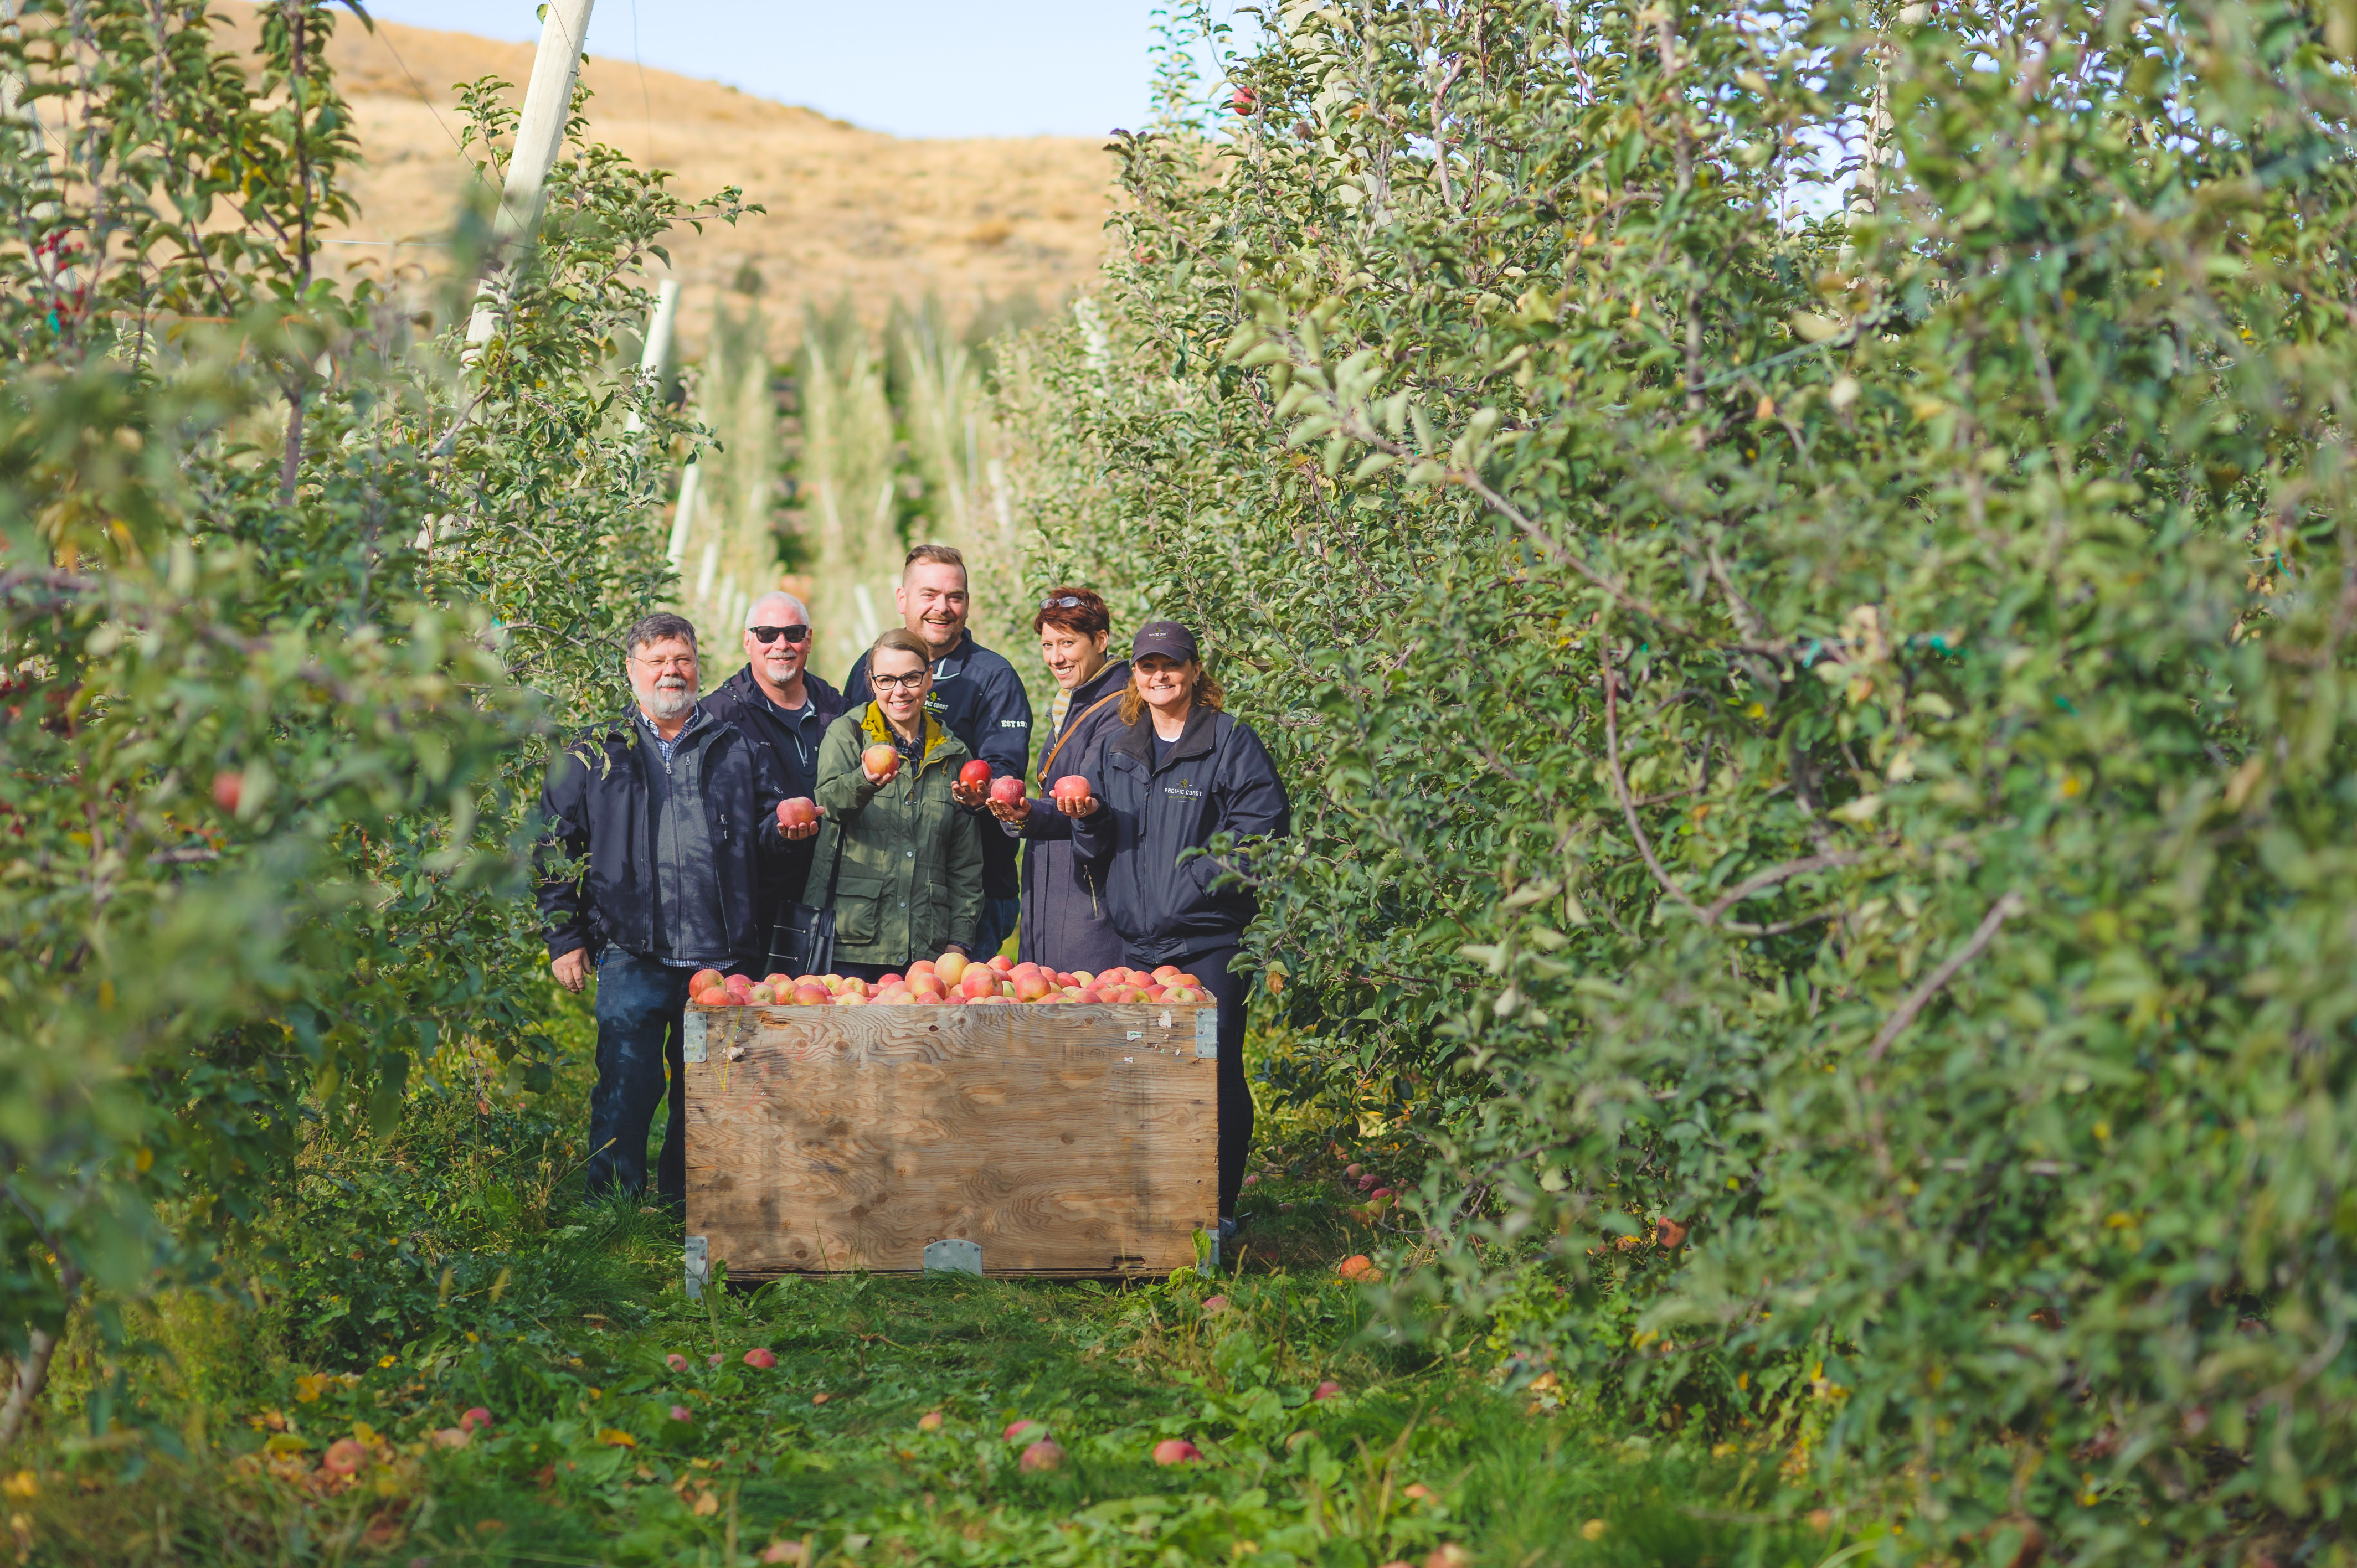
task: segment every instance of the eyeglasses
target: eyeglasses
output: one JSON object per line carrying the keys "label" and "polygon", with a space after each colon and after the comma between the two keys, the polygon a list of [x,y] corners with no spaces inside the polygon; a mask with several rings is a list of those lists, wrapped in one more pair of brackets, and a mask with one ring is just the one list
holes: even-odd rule
{"label": "eyeglasses", "polygon": [[647,669],[659,672],[680,672],[694,673],[697,668],[697,659],[693,655],[662,658],[640,656],[635,660]]}
{"label": "eyeglasses", "polygon": [[808,639],[811,634],[811,628],[807,625],[798,624],[785,627],[756,626],[748,628],[748,632],[765,646],[781,638],[789,643],[801,643]]}
{"label": "eyeglasses", "polygon": [[1080,597],[1068,596],[1044,597],[1039,607],[1043,609],[1053,607],[1071,608],[1081,607],[1083,602]]}
{"label": "eyeglasses", "polygon": [[877,691],[897,690],[913,692],[919,691],[929,677],[930,671],[920,671],[909,674],[898,676],[878,674],[871,676],[871,682]]}

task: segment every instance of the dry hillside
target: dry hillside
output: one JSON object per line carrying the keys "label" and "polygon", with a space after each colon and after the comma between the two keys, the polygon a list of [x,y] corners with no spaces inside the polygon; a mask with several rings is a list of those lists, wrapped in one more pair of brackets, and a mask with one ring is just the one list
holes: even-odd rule
{"label": "dry hillside", "polygon": [[[684,287],[683,326],[694,344],[717,291],[749,260],[760,269],[772,320],[798,320],[804,300],[828,305],[847,292],[870,320],[880,320],[894,297],[916,300],[931,292],[961,316],[980,300],[1028,291],[1048,305],[1094,271],[1110,199],[1111,164],[1099,140],[1078,138],[914,140],[896,138],[716,84],[592,56],[586,66],[592,134],[640,161],[673,171],[673,189],[696,198],[733,183],[768,210],[736,228],[681,232],[668,244]],[[343,242],[432,241],[447,224],[472,169],[458,151],[455,83],[493,74],[521,88],[531,71],[532,47],[380,22],[372,33],[345,16],[329,51],[355,113],[368,165],[353,182],[362,212]],[[221,0],[231,31],[251,44],[253,11],[235,0]],[[381,265],[388,249],[372,242],[344,246],[353,262]],[[404,263],[432,258],[423,248],[404,253]]]}

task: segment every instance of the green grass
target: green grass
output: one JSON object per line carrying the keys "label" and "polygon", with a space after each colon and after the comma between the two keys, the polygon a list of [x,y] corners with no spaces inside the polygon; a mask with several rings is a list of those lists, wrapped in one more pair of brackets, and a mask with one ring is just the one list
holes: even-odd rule
{"label": "green grass", "polygon": [[[855,1276],[683,1294],[677,1222],[651,1209],[578,1197],[578,1082],[542,1104],[450,1084],[429,1086],[390,1145],[313,1135],[299,1189],[259,1234],[239,1240],[218,1291],[171,1295],[135,1318],[135,1349],[105,1353],[83,1326],[6,1508],[26,1561],[65,1563],[739,1563],[771,1561],[1016,1563],[1308,1563],[1368,1567],[1429,1557],[1515,1565],[1680,1563],[1813,1568],[1840,1542],[1778,1500],[1773,1455],[1710,1456],[1668,1435],[1605,1431],[1579,1404],[1544,1411],[1497,1387],[1480,1348],[1405,1344],[1330,1265],[1376,1239],[1351,1219],[1336,1146],[1301,1123],[1274,1119],[1241,1270],[1135,1285]],[[1027,1472],[1006,1426],[1039,1422],[1066,1453],[1057,1470]],[[357,1437],[369,1457],[349,1480],[322,1466],[330,1444]],[[1150,1455],[1162,1437],[1189,1437],[1205,1461],[1165,1469]],[[479,1404],[495,1420],[459,1448],[436,1439]],[[778,1356],[773,1369],[744,1363],[756,1347]]]}

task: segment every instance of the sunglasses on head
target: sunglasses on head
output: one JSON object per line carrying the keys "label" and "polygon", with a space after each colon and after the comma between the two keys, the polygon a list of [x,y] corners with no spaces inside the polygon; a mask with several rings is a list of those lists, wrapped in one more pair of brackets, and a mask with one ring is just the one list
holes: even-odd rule
{"label": "sunglasses on head", "polygon": [[761,643],[766,646],[782,637],[788,643],[800,643],[807,640],[811,633],[810,626],[799,624],[786,627],[755,626],[748,628],[748,632]]}
{"label": "sunglasses on head", "polygon": [[1081,607],[1082,601],[1078,596],[1050,596],[1043,599],[1040,606],[1042,609],[1052,607],[1073,608]]}

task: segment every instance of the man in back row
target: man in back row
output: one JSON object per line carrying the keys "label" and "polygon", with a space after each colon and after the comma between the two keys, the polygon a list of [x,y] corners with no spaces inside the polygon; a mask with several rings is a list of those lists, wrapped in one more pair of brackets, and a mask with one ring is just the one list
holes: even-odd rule
{"label": "man in back row", "polygon": [[[941,544],[919,544],[908,553],[896,600],[907,628],[925,644],[932,659],[933,683],[926,708],[974,755],[991,765],[994,774],[1024,777],[1028,764],[1031,713],[1024,685],[1008,660],[975,642],[966,626],[971,606],[968,577],[960,552]],[[973,953],[977,961],[997,952],[1016,927],[1020,915],[1019,843],[991,825],[981,836],[984,848],[983,908]],[[864,655],[844,682],[845,709],[857,710],[873,698]],[[962,785],[952,792],[961,805],[979,812],[986,808],[987,791]]]}

